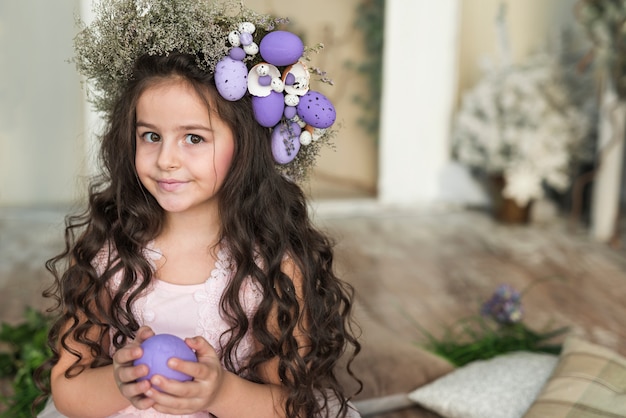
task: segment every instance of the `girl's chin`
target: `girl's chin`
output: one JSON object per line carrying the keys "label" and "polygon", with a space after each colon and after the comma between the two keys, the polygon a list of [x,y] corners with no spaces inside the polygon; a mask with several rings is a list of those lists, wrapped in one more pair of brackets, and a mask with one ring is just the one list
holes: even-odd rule
{"label": "girl's chin", "polygon": [[182,201],[173,201],[170,199],[165,200],[157,200],[162,209],[168,214],[190,214],[195,212],[202,213],[206,213],[213,205],[210,204],[210,202],[195,203],[191,203]]}

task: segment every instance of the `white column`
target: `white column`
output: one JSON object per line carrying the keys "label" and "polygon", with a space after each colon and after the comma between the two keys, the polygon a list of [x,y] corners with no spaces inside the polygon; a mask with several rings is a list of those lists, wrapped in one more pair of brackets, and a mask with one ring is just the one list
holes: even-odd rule
{"label": "white column", "polygon": [[440,177],[445,166],[449,161],[449,134],[456,83],[456,67],[459,0],[386,0],[385,23],[383,85],[381,116],[379,176],[379,200],[383,203],[394,204],[433,203],[441,192]]}
{"label": "white column", "polygon": [[612,238],[615,228],[618,214],[622,176],[622,168],[624,152],[624,144],[626,121],[626,103],[619,101],[613,88],[608,86],[603,93],[602,97],[597,154],[599,165],[594,179],[593,186],[591,216],[591,232],[593,237],[599,241],[606,242]]}

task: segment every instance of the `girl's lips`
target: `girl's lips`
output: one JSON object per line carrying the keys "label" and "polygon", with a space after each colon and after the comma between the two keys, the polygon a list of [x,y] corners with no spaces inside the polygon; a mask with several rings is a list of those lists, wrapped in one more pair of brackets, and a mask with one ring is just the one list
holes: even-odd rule
{"label": "girl's lips", "polygon": [[183,181],[171,180],[160,180],[162,181],[157,181],[158,186],[165,191],[172,192],[177,190],[184,186],[187,183]]}

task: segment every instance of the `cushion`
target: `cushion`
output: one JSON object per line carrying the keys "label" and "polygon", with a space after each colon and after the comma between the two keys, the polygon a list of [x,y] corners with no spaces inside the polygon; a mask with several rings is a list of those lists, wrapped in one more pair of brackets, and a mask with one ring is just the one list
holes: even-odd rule
{"label": "cushion", "polygon": [[530,418],[549,417],[553,418],[568,417],[586,418],[609,417],[626,417],[626,358],[606,348],[571,336],[566,340],[556,368],[535,402],[523,418]]}
{"label": "cushion", "polygon": [[527,352],[512,352],[495,357],[491,359],[474,361],[410,393],[409,398],[415,402],[433,411],[446,418],[520,418],[530,406],[551,374],[558,361],[558,356],[550,354]]}

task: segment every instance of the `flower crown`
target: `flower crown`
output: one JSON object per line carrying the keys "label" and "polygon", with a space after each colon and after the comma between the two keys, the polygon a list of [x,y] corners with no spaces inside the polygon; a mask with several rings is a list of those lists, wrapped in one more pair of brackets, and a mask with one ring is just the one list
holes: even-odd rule
{"label": "flower crown", "polygon": [[321,81],[332,84],[318,68],[307,69],[308,53],[317,49],[306,49],[301,39],[293,33],[274,29],[287,21],[257,13],[245,8],[242,2],[216,2],[208,0],[101,0],[94,5],[95,18],[89,26],[84,26],[74,40],[75,55],[73,59],[79,72],[92,84],[87,90],[88,99],[97,111],[110,115],[113,105],[132,74],[133,63],[142,55],[167,55],[174,51],[195,56],[198,67],[213,74],[218,93],[227,100],[236,101],[247,95],[251,96],[253,114],[258,124],[271,129],[271,149],[279,171],[296,181],[305,179],[322,146],[329,144],[335,132],[331,128],[336,118],[336,112],[331,102],[323,94],[310,89],[311,73],[321,76]]}

